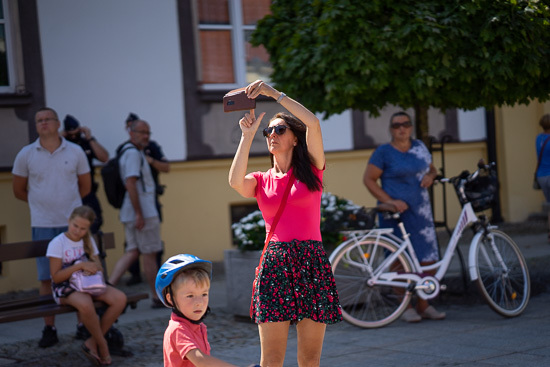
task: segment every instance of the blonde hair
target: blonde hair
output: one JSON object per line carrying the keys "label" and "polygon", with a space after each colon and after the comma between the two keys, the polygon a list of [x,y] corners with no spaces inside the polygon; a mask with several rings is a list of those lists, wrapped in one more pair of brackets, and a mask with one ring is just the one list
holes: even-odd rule
{"label": "blonde hair", "polygon": [[[69,221],[76,217],[80,217],[89,221],[91,225],[94,221],[96,217],[95,213],[91,207],[83,205],[74,209],[70,216]],[[89,229],[83,238],[83,245],[85,253],[89,256],[87,257],[90,258],[93,256],[93,248]]]}
{"label": "blonde hair", "polygon": [[174,294],[177,288],[188,279],[192,280],[198,287],[210,287],[210,276],[207,271],[201,268],[192,268],[190,269],[184,269],[177,273],[174,277],[170,286],[164,288],[163,293],[165,301],[167,299],[166,295],[170,292],[170,288]]}

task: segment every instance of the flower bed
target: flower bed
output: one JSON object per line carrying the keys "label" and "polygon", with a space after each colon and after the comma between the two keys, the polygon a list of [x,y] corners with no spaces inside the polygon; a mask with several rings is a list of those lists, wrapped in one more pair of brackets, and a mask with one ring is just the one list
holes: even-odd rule
{"label": "flower bed", "polygon": [[[374,215],[373,211],[357,205],[349,200],[337,196],[330,193],[323,193],[321,201],[321,232],[325,249],[329,254],[342,240],[342,236],[339,232],[344,230],[372,228],[374,224]],[[260,211],[256,210],[232,225],[235,246],[242,251],[247,251],[262,250],[266,236],[265,229],[265,223]]]}

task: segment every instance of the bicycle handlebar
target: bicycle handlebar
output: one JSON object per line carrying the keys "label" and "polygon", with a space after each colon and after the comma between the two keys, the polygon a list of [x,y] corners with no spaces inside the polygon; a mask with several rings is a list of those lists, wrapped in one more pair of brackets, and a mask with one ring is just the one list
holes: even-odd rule
{"label": "bicycle handlebar", "polygon": [[[452,183],[454,186],[460,201],[464,202],[468,201],[464,191],[465,184],[474,180],[478,177],[481,171],[488,171],[492,170],[496,167],[496,163],[494,161],[486,165],[482,158],[477,164],[477,170],[471,173],[467,170],[462,171],[458,176],[447,178],[440,175],[436,176],[433,182],[436,183]],[[382,203],[377,205],[376,210],[384,214],[387,218],[391,218],[399,220],[400,214],[397,209],[393,204]]]}
{"label": "bicycle handlebar", "polygon": [[439,175],[434,179],[434,183],[438,182],[441,183],[446,183],[448,182],[453,183],[459,180],[464,180],[464,182],[469,182],[473,180],[478,177],[481,171],[488,171],[496,167],[496,163],[492,162],[488,164],[485,164],[484,160],[481,158],[477,165],[478,169],[472,173],[467,170],[462,171],[460,175],[449,178],[444,177]]}

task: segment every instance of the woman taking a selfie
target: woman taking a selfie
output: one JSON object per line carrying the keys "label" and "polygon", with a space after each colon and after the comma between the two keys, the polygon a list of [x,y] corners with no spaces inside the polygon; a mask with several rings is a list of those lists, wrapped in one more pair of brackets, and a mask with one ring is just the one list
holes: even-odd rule
{"label": "woman taking a selfie", "polygon": [[254,282],[251,310],[251,318],[258,324],[261,346],[261,366],[283,366],[290,324],[296,324],[298,341],[298,365],[303,366],[319,365],[326,325],[341,321],[341,311],[331,267],[322,245],[320,229],[320,206],[325,159],[320,124],[316,116],[302,105],[264,82],[257,80],[246,87],[246,95],[253,100],[261,95],[272,98],[288,110],[291,114],[280,112],[273,117],[263,132],[271,160],[271,168],[264,172],[246,173],[251,144],[265,113],[256,118],[253,109],[238,122],[243,133],[229,173],[229,185],[242,196],[248,198],[255,197],[264,218],[269,240]]}

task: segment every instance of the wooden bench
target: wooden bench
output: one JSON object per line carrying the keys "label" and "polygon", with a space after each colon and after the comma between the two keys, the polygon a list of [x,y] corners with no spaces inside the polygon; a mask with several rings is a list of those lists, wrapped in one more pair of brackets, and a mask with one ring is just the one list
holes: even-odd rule
{"label": "wooden bench", "polygon": [[[55,315],[65,313],[76,312],[76,309],[70,306],[56,304],[51,294],[1,302],[0,303],[0,323],[10,322]],[[10,261],[33,258],[45,256],[49,240],[41,240],[39,241],[29,241],[16,243],[0,244],[0,262]],[[106,233],[96,237],[96,242],[100,253],[106,250],[115,248],[114,233]],[[127,293],[127,307],[136,308],[138,301],[148,298],[148,294],[143,292]],[[93,303],[98,308],[105,306],[103,302],[97,301]]]}

